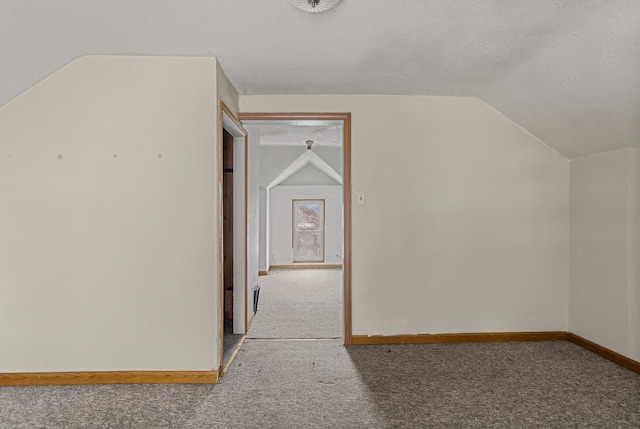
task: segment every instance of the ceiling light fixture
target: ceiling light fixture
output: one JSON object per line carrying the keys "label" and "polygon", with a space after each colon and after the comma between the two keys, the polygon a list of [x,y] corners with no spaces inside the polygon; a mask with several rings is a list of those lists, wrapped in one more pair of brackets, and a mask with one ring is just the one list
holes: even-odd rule
{"label": "ceiling light fixture", "polygon": [[340,0],[288,0],[291,4],[300,9],[307,12],[322,12],[327,10],[335,6]]}
{"label": "ceiling light fixture", "polygon": [[305,142],[307,146],[308,151],[309,150],[311,150],[311,148],[314,143],[314,141],[312,140],[308,140]]}

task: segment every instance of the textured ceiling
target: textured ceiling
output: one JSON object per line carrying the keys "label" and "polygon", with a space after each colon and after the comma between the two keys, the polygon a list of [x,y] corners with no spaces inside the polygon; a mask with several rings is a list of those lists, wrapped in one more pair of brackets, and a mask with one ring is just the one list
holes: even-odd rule
{"label": "textured ceiling", "polygon": [[640,146],[640,1],[636,0],[419,0],[343,0],[332,10],[315,14],[304,13],[291,6],[287,0],[1,0],[0,5],[0,106],[75,58],[87,54],[216,56],[240,94],[404,94],[474,96],[483,99],[546,143],[570,157]]}
{"label": "textured ceiling", "polygon": [[315,126],[293,125],[260,125],[260,145],[285,145],[289,146],[293,145],[302,148],[306,148],[306,141],[310,140],[314,141],[313,147],[314,149],[320,146],[341,146],[342,142],[342,126]]}

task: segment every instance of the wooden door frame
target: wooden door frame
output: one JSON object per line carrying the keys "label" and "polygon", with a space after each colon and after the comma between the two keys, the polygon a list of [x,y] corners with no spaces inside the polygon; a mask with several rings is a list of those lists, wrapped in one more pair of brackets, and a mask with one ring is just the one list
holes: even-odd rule
{"label": "wooden door frame", "polygon": [[334,120],[343,122],[343,241],[343,305],[344,345],[352,345],[352,221],[352,209],[351,204],[352,200],[351,177],[351,112],[321,113],[305,112],[303,113],[240,113],[238,118],[242,121],[264,121],[268,120],[279,121],[309,120],[324,121]]}
{"label": "wooden door frame", "polygon": [[[224,271],[223,266],[224,262],[223,235],[223,202],[222,189],[224,169],[223,166],[223,132],[225,128],[224,121],[225,116],[232,121],[233,125],[238,129],[243,136],[244,142],[244,214],[243,218],[244,230],[244,241],[243,245],[244,259],[244,333],[246,334],[248,327],[247,302],[248,304],[247,253],[248,248],[247,239],[247,227],[248,215],[247,211],[248,195],[247,178],[248,180],[248,134],[239,120],[225,104],[224,102],[220,101],[219,116],[218,154],[219,160],[218,167],[219,171],[218,184],[218,188],[220,193],[218,202],[219,206],[218,233],[219,265],[218,281],[219,283],[219,302],[218,309],[219,313],[220,357],[220,364],[218,372],[220,378],[224,372]],[[238,137],[234,136],[234,140]]]}

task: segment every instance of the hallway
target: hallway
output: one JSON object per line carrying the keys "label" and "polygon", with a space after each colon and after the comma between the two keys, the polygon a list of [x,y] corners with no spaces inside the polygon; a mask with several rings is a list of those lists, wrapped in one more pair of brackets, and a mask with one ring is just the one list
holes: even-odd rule
{"label": "hallway", "polygon": [[329,338],[338,339],[342,338],[342,269],[290,269],[288,270],[272,270],[268,276],[261,276],[259,282],[261,286],[258,310],[247,335],[247,339],[310,339],[314,338],[325,339]]}
{"label": "hallway", "polygon": [[[259,276],[260,292],[258,310],[243,342],[273,340],[322,340],[333,339],[343,343],[342,304],[343,291],[342,284],[342,268],[323,268],[321,269],[276,269],[271,271],[268,276]],[[225,330],[224,347],[224,368],[228,368],[237,351],[238,347],[242,347],[243,335],[230,335],[230,326]]]}

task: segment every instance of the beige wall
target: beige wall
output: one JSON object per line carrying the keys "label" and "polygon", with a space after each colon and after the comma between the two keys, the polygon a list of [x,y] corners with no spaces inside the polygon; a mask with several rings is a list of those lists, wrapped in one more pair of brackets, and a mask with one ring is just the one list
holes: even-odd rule
{"label": "beige wall", "polygon": [[218,137],[219,100],[235,112],[352,112],[352,191],[366,193],[366,206],[353,205],[353,334],[387,335],[420,333],[569,330],[632,358],[640,360],[640,290],[640,149],[573,160],[568,161],[480,100],[469,98],[406,96],[243,96],[239,98],[214,58],[82,57],[0,108],[0,338],[4,351],[0,356],[0,371],[165,370],[208,370],[219,366],[218,222]]}
{"label": "beige wall", "polygon": [[633,288],[629,288],[630,294],[630,308],[629,313],[632,329],[628,336],[629,346],[629,356],[633,356],[635,360],[640,361],[640,149],[633,150],[632,159],[633,159],[630,191],[631,200],[630,223],[631,235],[632,239],[628,259],[630,262],[630,272],[632,276]]}
{"label": "beige wall", "polygon": [[569,266],[569,164],[567,160],[478,99],[445,97],[403,96],[240,96],[241,112],[352,112],[352,191],[366,193],[366,206],[353,203],[353,333],[377,335],[454,332],[535,331],[567,329]]}
{"label": "beige wall", "polygon": [[211,220],[217,217],[217,153],[216,60],[208,58],[83,57],[57,72],[0,109],[0,344],[0,372],[27,371],[137,370],[210,370],[218,367],[217,331],[217,225]]}
{"label": "beige wall", "polygon": [[627,150],[571,160],[571,234],[570,331],[633,359],[640,360],[640,318],[638,314],[640,290],[637,275],[640,263],[638,228],[640,224],[638,192],[639,184],[638,168],[639,150]]}

